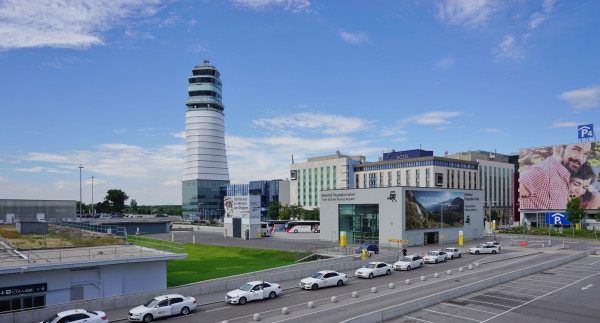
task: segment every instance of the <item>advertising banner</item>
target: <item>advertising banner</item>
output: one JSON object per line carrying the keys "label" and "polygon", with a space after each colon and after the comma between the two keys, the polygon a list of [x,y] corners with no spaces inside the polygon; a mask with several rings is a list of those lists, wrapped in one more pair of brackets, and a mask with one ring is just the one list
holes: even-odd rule
{"label": "advertising banner", "polygon": [[600,172],[600,142],[582,142],[571,144],[519,149],[519,205],[521,210],[564,210],[569,199],[579,197],[581,201],[581,206],[585,209],[597,209],[600,205],[600,184],[598,179]]}
{"label": "advertising banner", "polygon": [[405,226],[406,230],[426,229],[441,227],[442,213],[443,211],[443,227],[455,227],[464,226],[465,223],[470,224],[470,216],[465,218],[465,194],[473,194],[457,191],[432,191],[406,190],[405,197]]}

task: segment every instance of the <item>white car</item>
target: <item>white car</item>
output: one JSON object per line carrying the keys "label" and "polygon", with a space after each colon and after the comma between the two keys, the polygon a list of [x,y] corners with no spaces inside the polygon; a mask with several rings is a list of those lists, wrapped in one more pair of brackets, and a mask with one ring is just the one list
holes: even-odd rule
{"label": "white car", "polygon": [[496,241],[489,241],[491,242],[486,242],[485,245],[492,245],[497,246],[500,251],[501,249],[501,243]]}
{"label": "white car", "polygon": [[447,260],[447,256],[446,252],[442,251],[429,251],[425,257],[424,258],[424,262],[427,263],[433,263],[444,262]]}
{"label": "white car", "polygon": [[448,257],[446,258],[452,259],[457,258],[461,258],[461,250],[456,248],[445,248],[444,250],[448,255]]}
{"label": "white car", "polygon": [[400,260],[393,264],[393,269],[398,270],[405,270],[409,271],[414,268],[422,268],[424,265],[424,260],[421,256],[417,255],[412,255],[410,256],[405,256],[400,259]]}
{"label": "white car", "polygon": [[105,312],[99,311],[90,311],[83,309],[75,309],[71,310],[65,311],[55,314],[46,320],[40,323],[55,323],[59,322],[80,323],[86,322],[87,323],[109,323]]}
{"label": "white car", "polygon": [[346,274],[328,270],[320,271],[314,274],[310,277],[304,279],[299,282],[299,287],[305,289],[318,290],[316,289],[326,287],[333,286],[343,286],[347,282],[348,278]]}
{"label": "white car", "polygon": [[362,268],[355,271],[355,276],[361,278],[367,278],[371,279],[375,276],[384,275],[390,275],[392,272],[392,266],[386,263],[382,262],[370,262]]}
{"label": "white car", "polygon": [[227,293],[225,301],[228,303],[244,305],[247,301],[261,300],[266,298],[273,299],[278,296],[281,292],[281,287],[279,284],[262,281],[253,281],[245,284],[238,289],[232,291]]}
{"label": "white car", "polygon": [[497,246],[490,244],[491,245],[486,244],[482,244],[472,248],[469,248],[469,253],[473,254],[488,253],[495,254],[499,252],[500,252],[500,248]]}
{"label": "white car", "polygon": [[153,319],[170,316],[178,314],[187,315],[196,308],[196,301],[194,297],[187,297],[176,294],[170,294],[168,295],[158,296],[141,305],[130,310],[128,314],[128,319],[131,321],[136,321],[151,322]]}

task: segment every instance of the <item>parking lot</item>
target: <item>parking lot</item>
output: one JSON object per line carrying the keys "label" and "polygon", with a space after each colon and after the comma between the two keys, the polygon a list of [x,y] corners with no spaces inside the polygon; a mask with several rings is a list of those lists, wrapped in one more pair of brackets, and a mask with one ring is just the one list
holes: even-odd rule
{"label": "parking lot", "polygon": [[600,300],[597,296],[597,286],[600,286],[600,256],[589,256],[571,263],[518,279],[425,308],[388,322],[476,322],[505,323],[520,322],[600,322]]}

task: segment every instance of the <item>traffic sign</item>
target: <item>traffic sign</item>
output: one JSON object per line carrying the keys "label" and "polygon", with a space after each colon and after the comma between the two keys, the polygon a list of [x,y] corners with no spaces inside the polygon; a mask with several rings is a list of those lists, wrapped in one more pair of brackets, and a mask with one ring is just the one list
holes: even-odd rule
{"label": "traffic sign", "polygon": [[408,240],[394,239],[389,239],[387,240],[391,243],[399,243],[408,244]]}
{"label": "traffic sign", "polygon": [[557,224],[568,225],[572,224],[566,218],[566,214],[562,212],[557,212],[553,213],[551,212],[547,212],[546,215],[546,224],[552,224],[556,225]]}

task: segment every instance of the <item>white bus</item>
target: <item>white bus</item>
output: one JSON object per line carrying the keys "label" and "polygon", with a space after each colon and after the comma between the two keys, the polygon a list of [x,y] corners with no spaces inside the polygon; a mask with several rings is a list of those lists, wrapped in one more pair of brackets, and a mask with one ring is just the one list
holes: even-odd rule
{"label": "white bus", "polygon": [[261,222],[261,237],[267,237],[273,234],[274,226],[272,223],[266,222]]}
{"label": "white bus", "polygon": [[319,233],[320,231],[320,221],[288,221],[286,231],[291,233],[308,232]]}

